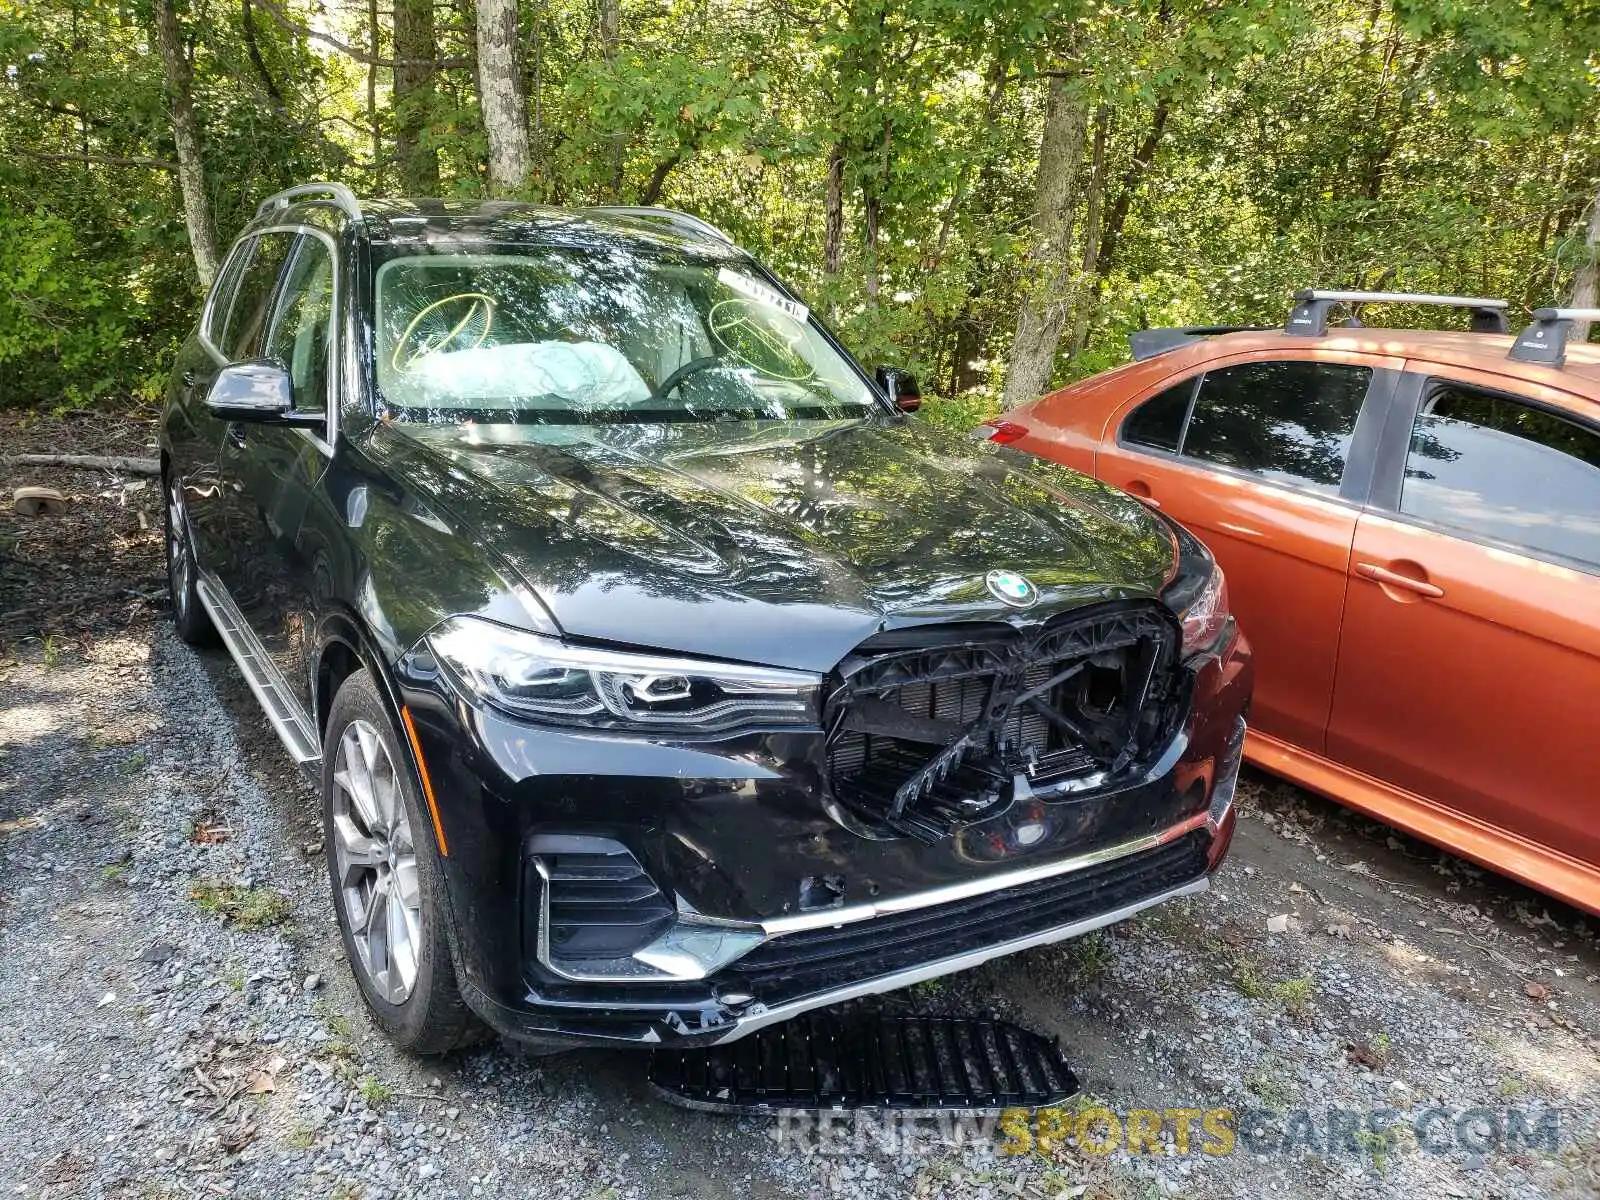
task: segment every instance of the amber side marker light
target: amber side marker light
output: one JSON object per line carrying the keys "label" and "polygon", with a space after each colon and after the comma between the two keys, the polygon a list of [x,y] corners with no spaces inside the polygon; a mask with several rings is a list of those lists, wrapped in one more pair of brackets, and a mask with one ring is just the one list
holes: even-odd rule
{"label": "amber side marker light", "polygon": [[425,799],[428,806],[441,857],[448,857],[448,848],[428,770],[419,739],[411,714],[406,706],[402,706],[401,711],[402,719],[419,772]]}
{"label": "amber side marker light", "polygon": [[1001,419],[986,422],[972,431],[973,438],[984,440],[999,444],[1011,444],[1029,435],[1030,430],[1025,425]]}

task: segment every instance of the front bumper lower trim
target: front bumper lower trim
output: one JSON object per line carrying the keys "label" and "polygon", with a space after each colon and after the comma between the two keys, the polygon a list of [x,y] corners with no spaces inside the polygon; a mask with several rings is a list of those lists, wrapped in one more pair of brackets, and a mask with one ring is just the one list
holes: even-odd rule
{"label": "front bumper lower trim", "polygon": [[[1189,883],[1083,920],[954,956],[771,1007],[754,1005],[722,1036],[714,1040],[717,1045],[732,1042],[769,1025],[789,1020],[807,1011],[905,987],[948,974],[971,969],[998,957],[1080,936],[1131,917],[1144,910],[1181,897],[1202,894],[1210,888],[1210,876],[1203,875]],[[1205,823],[1206,813],[1198,822],[1188,823],[1191,829]]]}
{"label": "front bumper lower trim", "polygon": [[1222,817],[1215,803],[1210,811],[1202,811],[1157,832],[1086,853],[1004,873],[867,903],[764,920],[760,926],[770,938],[801,930],[836,927],[885,915],[961,900],[1090,868],[1113,860],[1160,847],[1203,827],[1213,827]]}

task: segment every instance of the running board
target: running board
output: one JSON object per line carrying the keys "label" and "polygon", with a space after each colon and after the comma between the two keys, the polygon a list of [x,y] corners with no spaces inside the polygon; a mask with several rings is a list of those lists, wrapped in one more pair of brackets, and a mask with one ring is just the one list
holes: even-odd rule
{"label": "running board", "polygon": [[879,1109],[908,1110],[988,1110],[1049,1107],[1077,1095],[1080,1085],[1056,1042],[1007,1022],[963,1017],[901,1017],[821,1011],[763,1029],[739,1041],[703,1049],[656,1050],[647,1076],[656,1093],[670,1103],[702,1111],[756,1115],[784,1110]]}
{"label": "running board", "polygon": [[320,769],[321,750],[315,727],[263,645],[250,628],[225,588],[202,571],[196,579],[196,591],[213,624],[278,736],[297,764],[309,773]]}

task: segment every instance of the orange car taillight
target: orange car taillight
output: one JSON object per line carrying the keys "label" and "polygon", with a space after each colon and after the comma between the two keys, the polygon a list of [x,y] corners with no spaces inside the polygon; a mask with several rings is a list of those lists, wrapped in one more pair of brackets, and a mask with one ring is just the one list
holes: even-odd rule
{"label": "orange car taillight", "polygon": [[999,444],[1009,444],[1020,440],[1028,435],[1030,431],[1027,427],[1018,423],[999,419],[988,421],[973,430],[973,437]]}

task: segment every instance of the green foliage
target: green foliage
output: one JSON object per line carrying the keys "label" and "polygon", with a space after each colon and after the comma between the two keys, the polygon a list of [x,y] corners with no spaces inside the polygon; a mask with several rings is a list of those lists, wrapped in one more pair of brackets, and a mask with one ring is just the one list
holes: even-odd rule
{"label": "green foliage", "polygon": [[200,881],[191,886],[191,899],[203,910],[221,917],[241,930],[254,931],[281,924],[290,917],[291,909],[288,899],[279,892],[266,888],[250,888],[240,884],[224,884],[211,881]]}
{"label": "green foliage", "polygon": [[[623,4],[615,44],[601,38],[602,1],[553,0],[520,8],[533,166],[522,195],[555,204],[663,202],[707,216],[789,280],[865,362],[905,365],[922,377],[929,419],[955,426],[993,416],[1022,292],[1037,257],[1032,209],[1049,77],[1064,76],[1102,129],[1103,167],[1095,173],[1085,138],[1069,259],[1086,267],[1070,285],[1058,383],[1123,361],[1128,331],[1157,323],[1281,322],[1291,290],[1313,284],[1498,294],[1526,307],[1563,297],[1587,255],[1584,215],[1600,184],[1600,110],[1593,64],[1600,13],[1588,0],[1142,0],[1099,6],[1076,0],[803,0],[783,5]],[[173,351],[192,326],[199,294],[186,238],[166,84],[147,0],[35,0],[0,12],[0,406],[64,406],[161,393]],[[298,0],[174,0],[193,85],[208,201],[223,248],[267,192],[313,178],[339,179],[369,196],[397,189],[391,5],[369,26],[367,6]],[[471,5],[436,5],[433,88],[407,102],[448,197],[485,195],[487,141],[475,100]],[[1434,318],[1403,309],[1367,316],[1400,323]],[[828,242],[831,191],[839,236]]]}

